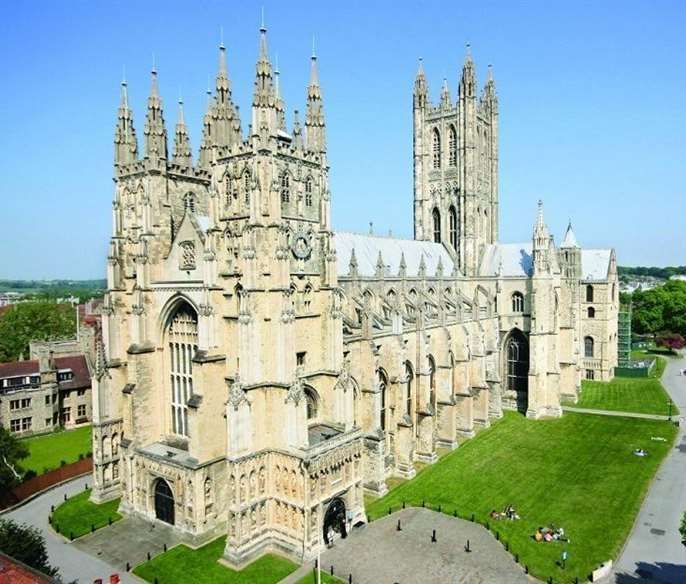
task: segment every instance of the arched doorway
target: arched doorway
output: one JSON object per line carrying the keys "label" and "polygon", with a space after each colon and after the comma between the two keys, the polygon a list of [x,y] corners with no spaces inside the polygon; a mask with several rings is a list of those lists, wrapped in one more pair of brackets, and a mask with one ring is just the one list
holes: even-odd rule
{"label": "arched doorway", "polygon": [[505,345],[505,375],[506,391],[516,392],[516,399],[517,411],[526,412],[528,405],[528,384],[529,362],[529,348],[528,341],[524,334],[518,329],[514,329],[509,335]]}
{"label": "arched doorway", "polygon": [[347,537],[346,516],[346,509],[344,501],[339,498],[335,498],[330,504],[324,516],[323,529],[323,533],[324,541],[327,546],[333,542],[334,533],[339,533],[343,539]]}
{"label": "arched doorway", "polygon": [[158,479],[154,484],[155,510],[156,518],[169,524],[174,525],[174,498],[170,487],[166,481],[162,479]]}

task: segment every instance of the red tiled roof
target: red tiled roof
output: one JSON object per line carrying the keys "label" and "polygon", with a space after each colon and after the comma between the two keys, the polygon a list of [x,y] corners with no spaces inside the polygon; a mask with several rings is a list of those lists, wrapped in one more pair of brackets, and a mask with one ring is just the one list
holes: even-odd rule
{"label": "red tiled roof", "polygon": [[25,361],[19,361],[4,363],[0,363],[0,378],[21,376],[35,374],[39,373],[39,365],[37,360],[29,360]]}
{"label": "red tiled roof", "polygon": [[87,365],[86,358],[82,355],[75,356],[55,357],[55,366],[58,370],[63,369],[72,369],[74,376],[71,381],[60,383],[60,388],[67,389],[72,389],[87,388],[91,386],[90,373]]}
{"label": "red tiled roof", "polygon": [[[54,357],[55,368],[59,370],[66,369],[71,369],[74,375],[73,380],[62,382],[58,385],[62,389],[77,389],[91,387],[90,374],[86,360],[83,355],[76,355],[76,356]],[[28,361],[19,361],[0,364],[0,378],[34,375],[39,373],[39,364],[38,360],[32,360]]]}
{"label": "red tiled roof", "polygon": [[15,559],[0,552],[0,584],[50,584],[55,582],[54,579],[39,572],[29,567]]}

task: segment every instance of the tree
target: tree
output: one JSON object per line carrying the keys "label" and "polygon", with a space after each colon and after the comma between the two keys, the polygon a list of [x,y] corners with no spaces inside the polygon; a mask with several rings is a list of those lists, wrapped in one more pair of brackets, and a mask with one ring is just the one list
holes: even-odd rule
{"label": "tree", "polygon": [[686,511],[682,517],[681,523],[679,529],[680,535],[681,533],[682,544],[686,545]]}
{"label": "tree", "polygon": [[686,342],[682,336],[678,334],[672,333],[663,333],[657,337],[655,342],[657,346],[666,348],[672,351],[680,350],[686,346]]}
{"label": "tree", "polygon": [[5,492],[10,488],[21,481],[23,470],[20,465],[21,460],[29,456],[29,451],[26,445],[15,437],[5,428],[0,425],[0,492]]}
{"label": "tree", "polygon": [[0,316],[0,362],[18,360],[21,354],[27,355],[30,340],[45,340],[70,337],[75,335],[76,325],[75,309],[70,305],[45,302],[27,302],[14,305]]}
{"label": "tree", "polygon": [[52,577],[58,576],[58,569],[50,566],[44,538],[39,529],[25,524],[19,524],[11,520],[0,519],[0,551],[29,566]]}

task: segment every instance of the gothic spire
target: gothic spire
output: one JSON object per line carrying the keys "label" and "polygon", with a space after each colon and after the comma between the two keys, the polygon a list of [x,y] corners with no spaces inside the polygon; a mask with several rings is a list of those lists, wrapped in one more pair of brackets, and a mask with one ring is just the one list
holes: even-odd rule
{"label": "gothic spire", "polygon": [[468,43],[466,49],[466,54],[459,87],[459,94],[461,98],[472,98],[476,96],[476,91],[475,87],[476,83],[475,78],[475,71],[474,64],[471,53],[471,48]]}
{"label": "gothic spire", "polygon": [[423,59],[420,58],[414,86],[414,101],[415,107],[424,107],[427,105],[428,95],[428,86],[423,66]]}
{"label": "gothic spire", "polygon": [[488,74],[486,83],[484,87],[481,99],[481,103],[490,111],[497,114],[497,108],[498,102],[495,87],[495,83],[493,75],[493,67],[489,63],[488,70]]}
{"label": "gothic spire", "polygon": [[449,109],[451,104],[450,94],[447,79],[444,78],[443,83],[440,102],[442,107],[445,109]]}
{"label": "gothic spire", "polygon": [[286,132],[285,110],[284,103],[280,91],[280,73],[278,65],[278,54],[275,59],[274,80],[276,103],[278,129]]}
{"label": "gothic spire", "polygon": [[252,131],[256,134],[262,134],[265,130],[270,134],[275,134],[277,126],[276,113],[276,98],[274,88],[272,66],[268,56],[267,37],[267,30],[263,21],[260,28],[258,59],[256,65],[256,73],[253,98]]}
{"label": "gothic spire", "polygon": [[193,163],[190,142],[184,118],[183,99],[179,98],[178,118],[175,130],[173,162],[179,166],[191,168]]}
{"label": "gothic spire", "polygon": [[573,230],[571,220],[570,220],[563,240],[559,248],[580,248],[577,240]]}
{"label": "gothic spire", "polygon": [[212,145],[221,146],[230,146],[241,141],[242,137],[239,117],[231,96],[231,86],[227,69],[226,48],[222,40],[219,46],[219,64],[215,87],[216,92],[214,102],[209,105],[211,120],[214,128]]}
{"label": "gothic spire", "polygon": [[121,99],[118,111],[118,117],[115,132],[115,165],[125,165],[138,159],[137,141],[133,121],[133,115],[132,111],[129,107],[127,85],[125,78],[121,83]]}
{"label": "gothic spire", "polygon": [[319,83],[317,61],[317,57],[314,51],[311,57],[310,74],[310,80],[308,88],[305,123],[306,131],[306,143],[308,151],[322,153],[326,151],[325,124],[323,110],[322,97]]}
{"label": "gothic spire", "polygon": [[212,137],[212,117],[211,113],[212,103],[212,95],[209,86],[209,78],[206,92],[207,98],[207,107],[206,112],[203,118],[203,128],[198,160],[198,168],[208,169],[211,161]]}
{"label": "gothic spire", "polygon": [[302,149],[303,145],[302,132],[299,116],[299,111],[294,109],[294,115],[293,130],[292,134],[293,136],[293,146],[297,149]]}
{"label": "gothic spire", "polygon": [[543,202],[539,199],[538,206],[537,217],[533,233],[533,247],[534,273],[545,273],[551,268],[550,253],[550,245],[551,239],[550,234],[544,220],[543,207]]}
{"label": "gothic spire", "polygon": [[151,72],[151,89],[148,101],[145,126],[144,132],[146,141],[145,148],[145,157],[150,161],[167,160],[167,134],[163,116],[162,100],[159,95],[157,72],[154,66]]}

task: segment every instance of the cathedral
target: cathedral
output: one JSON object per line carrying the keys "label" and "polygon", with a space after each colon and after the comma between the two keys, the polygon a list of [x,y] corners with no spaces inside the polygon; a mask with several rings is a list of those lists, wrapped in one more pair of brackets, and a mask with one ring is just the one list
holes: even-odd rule
{"label": "cathedral", "polygon": [[511,408],[533,419],[562,416],[561,400],[576,400],[583,379],[610,380],[617,360],[618,287],[615,255],[612,249],[582,249],[570,224],[559,247],[553,242],[539,201],[530,242],[505,244],[498,241],[498,102],[492,73],[479,92],[473,60],[468,50],[454,101],[445,82],[438,103],[431,102],[426,78],[420,63],[413,90],[414,240],[332,230],[324,108],[316,55],[312,56],[302,124],[296,110],[288,128],[278,78],[269,58],[266,28],[261,27],[250,119],[246,130],[232,97],[225,47],[220,45],[215,90],[209,97],[198,157],[193,156],[181,101],[171,146],[154,69],[143,129],[145,146],[140,153],[125,81],[122,85],[114,139],[114,189],[102,344],[93,381],[94,502],[121,497],[120,512],[173,525],[185,541],[195,546],[225,534],[224,562],[239,568],[269,550],[303,561],[366,520],[363,495],[385,493],[389,476],[413,477],[416,462],[434,463],[439,449],[453,449]]}

